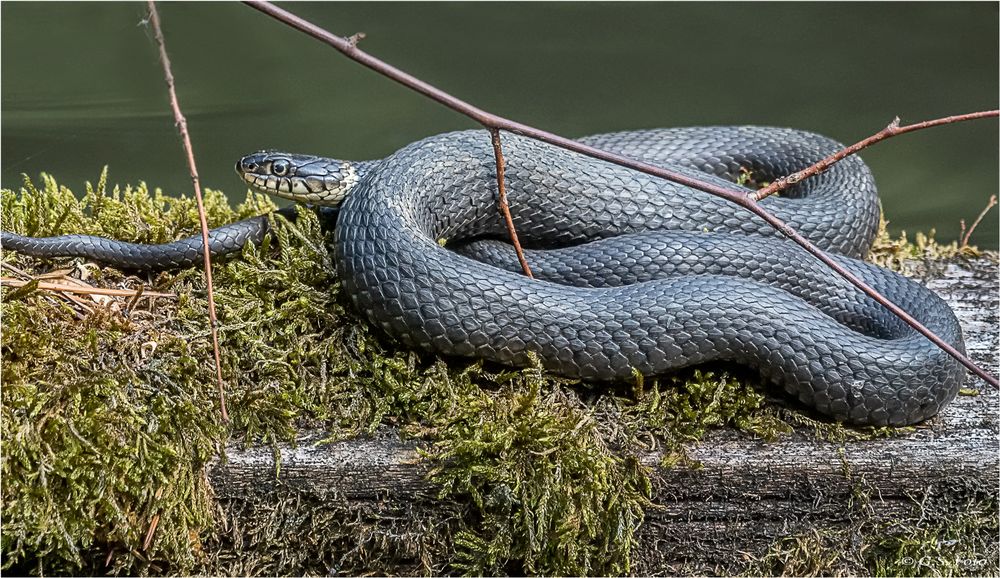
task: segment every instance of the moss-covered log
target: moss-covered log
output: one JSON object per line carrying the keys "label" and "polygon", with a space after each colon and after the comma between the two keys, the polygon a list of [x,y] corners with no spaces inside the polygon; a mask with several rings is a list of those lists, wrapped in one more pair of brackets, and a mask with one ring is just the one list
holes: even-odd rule
{"label": "moss-covered log", "polygon": [[[967,389],[937,419],[884,437],[854,436],[850,430],[810,425],[772,442],[733,430],[718,430],[685,447],[687,460],[677,464],[661,451],[647,452],[641,460],[653,470],[652,506],[647,509],[633,552],[633,572],[644,574],[744,571],[802,573],[840,571],[855,573],[996,573],[998,565],[995,540],[998,473],[998,392],[971,377]],[[321,444],[322,432],[302,432],[296,444],[279,445],[280,454],[270,447],[228,447],[226,460],[209,467],[211,483],[231,522],[224,539],[234,544],[283,548],[287,555],[326,560],[329,570],[337,571],[348,557],[354,566],[367,556],[394,559],[396,566],[385,568],[403,573],[442,569],[423,564],[450,546],[452,521],[464,514],[460,506],[435,499],[439,486],[427,480],[431,465],[421,459],[417,442],[403,442],[393,429],[383,428],[373,437]],[[925,280],[953,306],[962,323],[971,357],[994,374],[998,371],[997,261],[988,258],[968,261],[923,263]],[[311,554],[299,548],[320,547]]]}
{"label": "moss-covered log", "polygon": [[[996,574],[997,392],[969,382],[978,395],[963,395],[938,418],[913,429],[850,429],[811,420],[781,397],[770,399],[755,377],[732,367],[704,368],[608,388],[560,379],[533,368],[519,370],[409,351],[360,321],[337,282],[328,233],[310,213],[291,224],[278,217],[265,244],[214,266],[223,370],[232,422],[221,423],[201,274],[196,269],[138,277],[76,259],[40,261],[0,251],[6,279],[0,289],[2,328],[0,570],[7,574],[210,574],[221,575],[439,573],[571,575],[750,571],[755,573]],[[194,202],[145,187],[108,187],[105,176],[79,196],[50,178],[0,193],[0,227],[34,236],[81,233],[145,243],[166,242],[198,231]],[[882,234],[872,258],[880,264],[926,279],[960,312],[973,358],[997,372],[996,257],[918,234],[913,242]],[[274,209],[270,202],[254,194],[234,210],[219,191],[207,192],[208,221],[214,226]],[[35,279],[134,293],[141,286],[145,296],[74,296],[42,289]]]}

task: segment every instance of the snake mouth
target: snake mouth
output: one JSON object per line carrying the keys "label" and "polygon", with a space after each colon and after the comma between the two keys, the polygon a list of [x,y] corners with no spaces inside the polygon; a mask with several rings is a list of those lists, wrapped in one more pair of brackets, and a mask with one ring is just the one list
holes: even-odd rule
{"label": "snake mouth", "polygon": [[337,206],[343,201],[359,179],[355,167],[349,162],[307,155],[263,151],[244,156],[236,164],[236,171],[249,186],[256,191],[314,205]]}

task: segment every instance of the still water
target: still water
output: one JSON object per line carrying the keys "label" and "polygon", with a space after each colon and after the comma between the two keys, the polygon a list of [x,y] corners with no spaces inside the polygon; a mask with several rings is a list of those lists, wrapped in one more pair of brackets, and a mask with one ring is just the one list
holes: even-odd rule
{"label": "still water", "polygon": [[[897,115],[908,122],[998,107],[998,8],[996,3],[745,3],[430,3],[290,3],[285,7],[340,35],[365,31],[365,50],[487,110],[567,136],[636,128],[721,124],[758,124],[797,127],[851,143],[881,128]],[[379,158],[423,136],[475,126],[470,121],[355,64],[338,53],[239,3],[164,3],[160,8],[181,102],[188,119],[203,184],[242,198],[244,189],[231,167],[242,154],[265,147],[351,159]],[[34,177],[44,170],[76,190],[108,164],[112,182],[133,183],[142,179],[175,195],[191,191],[150,29],[143,24],[145,3],[3,3],[0,9],[1,186],[17,188],[24,173]],[[998,124],[993,119],[906,135],[882,144],[861,155],[873,168],[893,230],[937,229],[939,239],[955,239],[960,218],[972,219],[998,189]],[[997,248],[998,222],[995,209],[973,237],[980,246]]]}

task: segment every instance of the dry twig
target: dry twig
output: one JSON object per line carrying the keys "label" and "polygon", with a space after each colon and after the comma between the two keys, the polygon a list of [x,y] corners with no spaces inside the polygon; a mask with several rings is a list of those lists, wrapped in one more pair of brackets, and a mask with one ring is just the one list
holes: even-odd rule
{"label": "dry twig", "polygon": [[218,387],[221,415],[223,422],[228,423],[229,419],[226,405],[221,366],[221,357],[218,339],[218,324],[215,311],[209,243],[209,237],[207,221],[193,149],[187,127],[186,119],[180,108],[175,88],[175,83],[160,24],[159,16],[154,0],[148,0],[149,21],[153,29],[168,90],[171,107],[187,158],[188,165],[193,184],[199,215],[203,244],[204,266],[211,334]]}
{"label": "dry twig", "polygon": [[[503,130],[538,140],[565,149],[688,186],[730,201],[750,211],[809,252],[837,273],[930,340],[992,386],[1000,389],[1000,381],[975,364],[970,358],[943,340],[906,312],[838,264],[796,231],[762,207],[750,192],[734,184],[725,186],[708,182],[667,169],[604,151],[482,110],[363,51],[347,39],[336,35],[269,2],[261,0],[245,0],[246,4],[332,47],[351,59],[477,122],[492,132]],[[907,132],[944,123],[944,118],[906,127]],[[998,115],[998,111],[986,111],[963,116],[984,118]]]}
{"label": "dry twig", "polygon": [[961,239],[959,244],[959,248],[963,248],[968,247],[970,238],[976,228],[991,208],[997,204],[997,195],[991,195],[986,206],[977,217],[971,226],[966,230],[965,225],[965,221],[961,219]]}
{"label": "dry twig", "polygon": [[871,145],[895,136],[923,129],[966,121],[1000,116],[1000,110],[992,110],[947,117],[901,126],[899,117],[895,118],[886,128],[871,136],[827,157],[805,169],[777,179],[769,185],[750,194],[752,200],[759,201],[809,177],[826,171],[832,165],[847,157],[855,154]]}
{"label": "dry twig", "polygon": [[504,173],[505,169],[505,160],[503,156],[499,130],[495,129],[490,129],[491,136],[495,157],[497,170],[498,198],[498,205],[505,222],[510,237],[523,271],[526,276],[534,278],[522,250],[510,212],[506,194]]}

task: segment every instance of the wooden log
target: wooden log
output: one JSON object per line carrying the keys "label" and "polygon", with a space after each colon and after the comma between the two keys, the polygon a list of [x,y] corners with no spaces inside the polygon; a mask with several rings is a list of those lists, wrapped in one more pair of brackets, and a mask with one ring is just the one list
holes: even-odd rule
{"label": "wooden log", "polygon": [[[718,430],[686,450],[702,467],[660,468],[661,454],[649,453],[642,460],[654,470],[653,503],[638,534],[632,570],[638,574],[719,573],[747,571],[783,540],[810,535],[838,551],[839,565],[846,572],[866,574],[862,560],[873,542],[863,534],[878,531],[880,539],[915,524],[947,522],[992,499],[994,518],[998,477],[998,408],[1000,393],[970,376],[966,387],[979,393],[960,396],[937,417],[900,436],[861,441],[819,439],[804,428],[771,444],[732,430]],[[227,525],[221,534],[218,557],[246,561],[234,566],[248,573],[293,568],[305,571],[422,573],[446,571],[450,533],[456,528],[465,506],[435,499],[437,488],[425,479],[428,471],[412,443],[402,441],[387,427],[370,438],[318,445],[322,432],[302,432],[297,444],[280,446],[280,470],[276,469],[276,453],[268,447],[227,448],[227,461],[214,463],[207,469]],[[998,372],[998,290],[996,257],[987,257],[955,262],[926,264],[923,280],[949,302],[962,323],[970,356],[994,375]],[[263,549],[282,550],[281,556],[246,556],[240,552]]]}

